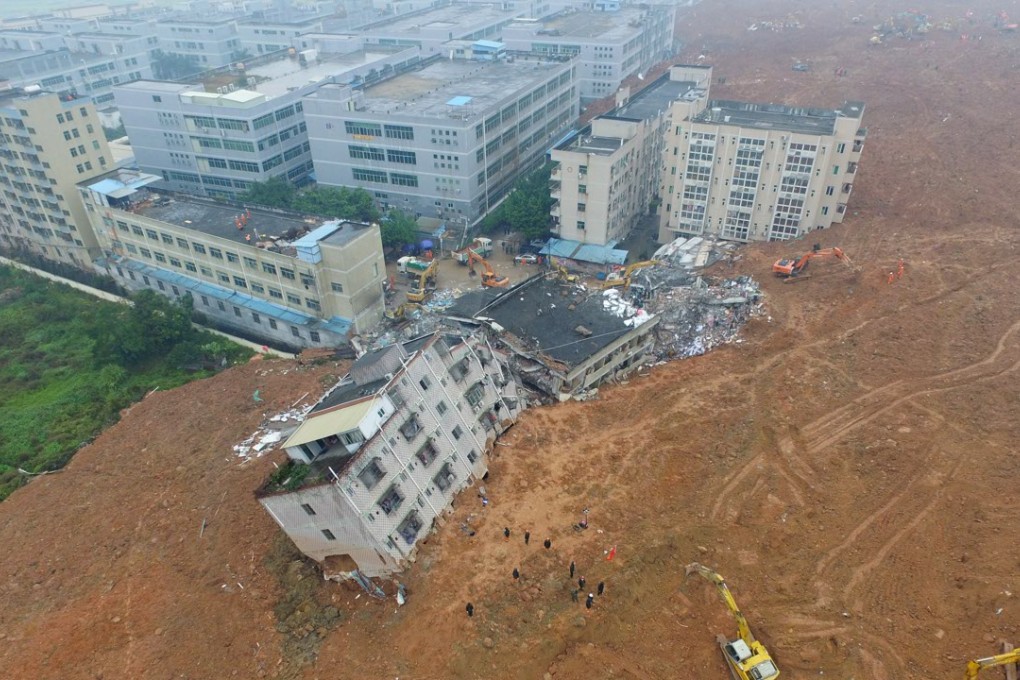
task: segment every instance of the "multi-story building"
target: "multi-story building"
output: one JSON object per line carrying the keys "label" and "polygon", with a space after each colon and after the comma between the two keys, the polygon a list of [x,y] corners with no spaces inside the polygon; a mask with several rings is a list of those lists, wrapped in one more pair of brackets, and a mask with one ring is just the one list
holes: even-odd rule
{"label": "multi-story building", "polygon": [[383,71],[375,81],[352,85],[326,85],[303,100],[317,179],[321,185],[360,186],[372,192],[380,202],[413,214],[472,222],[498,203],[521,173],[534,166],[573,123],[579,113],[574,64],[566,59],[561,61],[530,57],[517,58],[485,62],[433,58],[419,70],[391,75]]}
{"label": "multi-story building", "polygon": [[502,30],[517,16],[521,15],[523,11],[508,11],[494,5],[462,4],[449,4],[434,7],[422,12],[416,12],[395,19],[391,17],[358,30],[367,45],[392,45],[421,47],[424,55],[440,54],[449,56],[443,44],[451,40],[497,40]]}
{"label": "multi-story building", "polygon": [[130,290],[151,289],[175,299],[191,293],[195,309],[220,326],[247,337],[283,347],[336,346],[349,342],[349,334],[363,332],[381,321],[384,308],[383,286],[385,275],[379,226],[335,220],[324,223],[287,212],[257,209],[186,196],[155,194],[148,189],[159,177],[121,169],[78,185],[91,226],[97,235],[105,257],[95,266]]}
{"label": "multi-story building", "polygon": [[116,85],[151,76],[150,59],[151,40],[141,36],[132,37],[93,31],[70,34],[35,31],[0,31],[0,50],[5,50],[0,57],[0,78],[17,87],[29,87],[35,84],[58,93],[70,92],[89,96],[97,106],[108,105],[113,99],[112,88]]}
{"label": "multi-story building", "polygon": [[656,63],[669,58],[676,50],[674,41],[675,5],[653,5],[623,8],[618,11],[581,11],[567,10],[542,20],[518,20],[502,29],[502,40],[508,50],[530,52],[552,56],[566,55],[577,58],[579,92],[582,105],[613,94],[627,77],[644,71]]}
{"label": "multi-story building", "polygon": [[155,25],[157,35],[159,39],[159,47],[163,52],[193,58],[198,66],[203,69],[217,68],[234,62],[241,54],[241,45],[237,27],[237,20],[230,16],[180,16],[174,18],[159,20]]}
{"label": "multi-story building", "polygon": [[251,55],[269,54],[292,47],[296,38],[307,33],[322,32],[324,23],[328,15],[286,20],[239,20],[237,29],[241,44],[241,49],[246,51]]}
{"label": "multi-story building", "polygon": [[[642,216],[653,212],[653,202],[658,196],[660,162],[671,103],[697,87],[698,83],[688,80],[675,80],[667,73],[631,98],[628,87],[617,92],[617,107],[609,113],[594,119],[589,127],[552,151],[551,195],[555,202],[551,213],[554,220],[553,233],[562,239],[604,245],[622,240]],[[674,72],[677,77],[687,75]]]}
{"label": "multi-story building", "polygon": [[88,99],[43,92],[33,88],[28,91],[13,91],[0,98],[0,160],[4,170],[0,175],[0,242],[6,249],[30,251],[55,261],[87,268],[101,251],[76,188],[78,182],[96,177],[112,167],[111,155],[94,106]]}
{"label": "multi-story building", "polygon": [[[867,133],[862,126],[864,103],[847,101],[837,110],[708,99],[708,87],[699,91],[700,96],[673,102],[670,127],[666,136],[661,183],[660,243],[682,236],[712,235],[727,239],[746,241],[791,239],[843,220]],[[694,72],[698,67],[673,67]],[[711,81],[711,69],[701,69],[707,76]]]}
{"label": "multi-story building", "polygon": [[356,570],[366,577],[387,575],[403,568],[413,560],[420,541],[452,503],[455,495],[487,472],[489,452],[498,436],[515,421],[520,410],[516,384],[505,367],[505,358],[478,337],[431,335],[366,354],[354,363],[350,373],[317,403],[283,445],[295,465],[288,472],[288,478],[270,482],[257,494],[260,502],[303,553],[324,564],[328,572],[350,574]]}
{"label": "multi-story building", "polygon": [[418,60],[417,50],[379,49],[370,54],[360,50],[344,55],[313,55],[277,53],[248,60],[242,69],[227,67],[203,73],[193,85],[159,81],[139,81],[115,90],[116,101],[139,166],[144,171],[161,175],[164,189],[231,198],[247,190],[253,182],[281,176],[297,184],[305,183],[313,167],[301,98],[326,82],[361,77],[374,69],[394,69]]}

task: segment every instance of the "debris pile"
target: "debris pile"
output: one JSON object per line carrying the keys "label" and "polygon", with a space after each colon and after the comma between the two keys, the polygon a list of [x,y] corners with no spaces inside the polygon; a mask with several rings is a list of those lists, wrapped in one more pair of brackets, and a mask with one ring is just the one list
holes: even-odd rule
{"label": "debris pile", "polygon": [[293,408],[265,419],[259,429],[241,442],[233,446],[234,454],[240,459],[242,464],[261,457],[276,448],[276,444],[283,440],[285,430],[290,430],[298,426],[313,404],[309,405],[301,407]]}
{"label": "debris pile", "polygon": [[628,326],[635,327],[640,325],[651,318],[646,310],[636,306],[630,301],[621,296],[619,290],[615,288],[603,291],[603,308],[610,313],[620,318],[624,319],[624,323]]}
{"label": "debris pile", "polygon": [[720,345],[740,341],[739,332],[748,319],[765,314],[761,293],[757,283],[749,277],[739,277],[718,283],[660,289],[646,301],[647,312],[661,316],[655,331],[656,341],[654,350],[657,358],[663,361],[700,355]]}

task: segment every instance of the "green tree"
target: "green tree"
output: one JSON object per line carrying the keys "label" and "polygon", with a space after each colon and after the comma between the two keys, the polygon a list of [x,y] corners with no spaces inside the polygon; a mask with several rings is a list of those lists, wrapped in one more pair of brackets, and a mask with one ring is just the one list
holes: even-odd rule
{"label": "green tree", "polygon": [[344,187],[315,187],[299,192],[293,203],[293,208],[301,212],[327,217],[355,220],[369,223],[378,221],[380,217],[379,211],[371,194],[364,189]]}
{"label": "green tree", "polygon": [[158,79],[171,80],[177,80],[202,72],[197,56],[163,52],[162,50],[154,50],[151,56],[151,62],[154,74]]}
{"label": "green tree", "polygon": [[492,211],[482,223],[483,230],[489,232],[508,225],[512,230],[518,232],[526,239],[538,238],[549,233],[550,213],[553,203],[549,189],[549,180],[553,164],[546,164],[518,180],[509,194],[496,210]]}
{"label": "green tree", "polygon": [[293,206],[297,192],[294,186],[284,178],[279,176],[270,178],[264,182],[253,182],[250,188],[239,197],[243,202],[283,209],[288,209]]}
{"label": "green tree", "polygon": [[96,351],[100,358],[107,360],[113,359],[123,365],[136,365],[156,356],[164,354],[179,344],[191,340],[195,333],[191,323],[192,300],[189,295],[176,303],[150,290],[142,290],[132,296],[133,306],[110,310],[96,345]]}
{"label": "green tree", "polygon": [[417,239],[418,226],[416,220],[410,215],[398,210],[390,210],[380,221],[380,228],[382,244],[385,249],[398,248],[406,244],[414,243]]}

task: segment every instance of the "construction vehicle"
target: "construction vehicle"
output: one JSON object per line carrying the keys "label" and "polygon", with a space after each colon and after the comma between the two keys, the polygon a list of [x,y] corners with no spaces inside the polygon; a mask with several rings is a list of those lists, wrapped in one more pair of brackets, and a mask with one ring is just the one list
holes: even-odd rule
{"label": "construction vehicle", "polygon": [[388,310],[384,312],[385,317],[390,320],[398,320],[402,319],[407,315],[422,307],[418,304],[410,302],[406,302],[392,310]]}
{"label": "construction vehicle", "polygon": [[576,283],[578,280],[578,276],[570,273],[563,265],[558,264],[554,264],[554,268],[557,273],[557,277],[562,281],[569,283]]}
{"label": "construction vehicle", "polygon": [[492,239],[484,237],[478,237],[469,245],[453,253],[454,258],[461,264],[465,265],[469,264],[469,253],[473,252],[477,255],[484,258],[491,255],[493,251]]}
{"label": "construction vehicle", "polygon": [[407,301],[413,303],[422,303],[435,288],[438,271],[438,260],[433,260],[426,269],[418,275],[417,285],[407,292]]}
{"label": "construction vehicle", "polygon": [[789,258],[780,259],[774,263],[772,270],[775,275],[790,280],[801,275],[807,267],[811,260],[818,258],[827,258],[832,257],[838,259],[848,266],[852,266],[852,262],[842,249],[835,247],[823,249],[817,243],[814,248],[797,259]]}
{"label": "construction vehicle", "polygon": [[474,267],[476,263],[481,265],[484,269],[481,278],[482,285],[486,287],[505,287],[509,286],[509,280],[506,276],[501,277],[497,276],[488,262],[480,255],[473,251],[469,250],[468,261],[469,270],[472,275],[475,273]]}
{"label": "construction vehicle", "polygon": [[731,641],[721,634],[717,638],[734,680],[772,680],[779,677],[780,673],[775,663],[766,649],[752,634],[748,623],[735,601],[722,576],[711,569],[698,563],[692,563],[685,567],[685,581],[692,574],[697,573],[716,586],[723,600],[735,618],[738,626],[738,638]]}
{"label": "construction vehicle", "polygon": [[602,290],[619,287],[629,288],[631,281],[631,277],[636,270],[660,264],[658,260],[648,260],[646,261],[637,262],[627,266],[622,274],[619,272],[611,272],[602,283]]}
{"label": "construction vehicle", "polygon": [[397,260],[399,272],[408,275],[415,278],[428,269],[431,263],[430,261],[410,256],[404,256]]}
{"label": "construction vehicle", "polygon": [[998,655],[969,661],[964,676],[965,680],[974,680],[978,677],[981,670],[988,668],[999,666],[1007,666],[1008,669],[1012,663],[1013,670],[1016,671],[1016,666],[1020,661],[1020,649],[1015,649]]}

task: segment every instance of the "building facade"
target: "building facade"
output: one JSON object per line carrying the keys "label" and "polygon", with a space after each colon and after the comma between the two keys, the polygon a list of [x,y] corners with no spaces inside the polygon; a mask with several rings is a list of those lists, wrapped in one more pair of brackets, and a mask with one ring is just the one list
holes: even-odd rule
{"label": "building facade", "polygon": [[502,200],[520,174],[540,163],[548,149],[570,128],[578,114],[575,65],[569,61],[519,58],[485,62],[431,58],[416,70],[390,75],[384,72],[372,83],[324,86],[303,100],[318,183],[326,185],[359,186],[371,191],[380,203],[416,215],[472,223]]}
{"label": "building facade", "polygon": [[290,490],[269,484],[258,493],[259,501],[304,554],[341,572],[359,571],[369,578],[397,572],[413,561],[419,544],[450,506],[455,496],[488,471],[488,455],[497,437],[515,422],[521,409],[516,386],[500,354],[478,337],[433,335],[365,354],[355,362],[349,375],[321,399],[282,446],[306,476],[300,488]]}
{"label": "building facade", "polygon": [[242,48],[235,18],[227,16],[196,17],[192,15],[160,20],[155,23],[156,34],[159,40],[159,47],[163,52],[193,59],[198,67],[204,69],[218,68],[237,60],[241,53]]}
{"label": "building facade", "polygon": [[21,90],[0,98],[0,155],[4,171],[0,176],[0,243],[8,250],[26,250],[57,262],[88,268],[101,252],[76,186],[78,182],[96,177],[112,167],[112,158],[94,106],[88,98]]}
{"label": "building facade", "polygon": [[645,71],[653,65],[671,57],[676,50],[674,39],[675,5],[643,5],[639,7],[625,7],[616,11],[586,11],[566,10],[542,20],[519,20],[505,27],[502,32],[502,39],[508,50],[530,52],[550,56],[567,56],[576,57],[578,67],[577,82],[582,105],[613,94],[627,77]]}
{"label": "building facade", "polygon": [[628,87],[617,92],[617,107],[609,113],[594,119],[588,129],[554,149],[550,155],[554,165],[551,176],[553,232],[559,238],[605,246],[623,239],[643,215],[653,212],[653,201],[658,197],[660,167],[671,104],[699,85],[693,81],[672,79],[687,75],[676,72],[665,74],[631,99]]}
{"label": "building facade", "polygon": [[191,293],[195,310],[207,316],[216,325],[277,347],[294,348],[348,344],[349,336],[373,328],[383,317],[385,272],[378,226],[335,220],[327,222],[305,219],[293,213],[256,209],[180,195],[171,197],[149,191],[159,177],[120,169],[79,185],[87,214],[103,252],[95,266],[130,290],[151,289],[175,299]]}
{"label": "building facade", "polygon": [[[673,103],[665,144],[664,169],[661,179],[662,206],[658,241],[665,243],[682,236],[710,235],[737,241],[788,240],[843,220],[865,141],[866,129],[862,127],[864,103],[847,101],[839,109],[823,109],[709,99],[706,87],[699,97]],[[695,67],[675,67],[690,71]]]}

